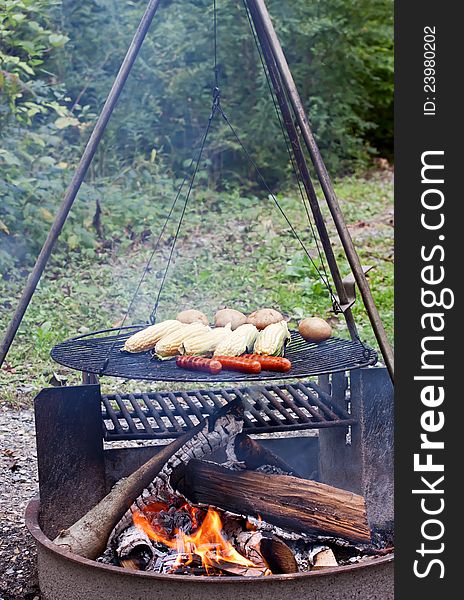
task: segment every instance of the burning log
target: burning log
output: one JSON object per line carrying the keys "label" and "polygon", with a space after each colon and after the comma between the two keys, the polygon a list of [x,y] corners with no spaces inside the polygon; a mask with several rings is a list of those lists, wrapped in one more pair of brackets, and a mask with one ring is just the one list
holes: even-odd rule
{"label": "burning log", "polygon": [[[134,512],[133,523],[113,539],[120,565],[128,568],[161,572],[200,574],[197,567],[203,566],[206,570],[204,574],[215,574],[219,571],[229,574],[245,576],[262,576],[274,573],[291,573],[299,571],[296,560],[291,549],[281,540],[271,534],[245,529],[244,518],[228,515],[224,523],[218,513],[210,508],[205,518],[204,511],[191,506],[186,505],[180,511],[172,507],[168,510],[173,516],[192,513],[195,525],[190,521],[185,528],[163,524],[163,519],[159,516],[165,511],[153,512],[150,518],[150,511]],[[154,554],[159,552],[159,557],[154,561]],[[155,503],[154,509],[159,508],[159,503]]]}
{"label": "burning log", "polygon": [[206,570],[202,565],[200,557],[196,556],[190,556],[189,554],[175,553],[169,553],[157,559],[154,569],[155,572],[167,574],[178,574],[201,575],[206,575]]}
{"label": "burning log", "polygon": [[169,507],[164,503],[156,502],[145,502],[140,501],[131,507],[130,517],[125,515],[120,523],[113,531],[108,542],[107,553],[113,560],[117,559],[120,566],[140,570],[159,570],[160,564],[163,568],[169,568],[169,561],[166,555],[163,559],[164,553],[162,549],[158,550],[158,545],[152,541],[143,528],[136,524],[142,520],[147,522],[150,528],[154,527],[157,531],[162,532],[168,537],[178,532],[189,535],[196,522],[196,514],[203,512],[190,506],[191,513],[185,507],[177,508],[173,506]]}
{"label": "burning log", "polygon": [[151,542],[147,535],[135,526],[131,526],[122,533],[118,540],[118,545],[115,552],[122,567],[142,570],[147,570],[155,558],[154,550]]}
{"label": "burning log", "polygon": [[223,573],[229,575],[244,576],[248,577],[265,576],[272,574],[267,567],[245,565],[232,562],[226,562],[209,558],[208,570],[203,566],[199,557],[195,555],[191,556],[184,554],[174,554],[169,554],[162,558],[157,562],[155,570],[162,573],[179,574],[204,575],[210,574],[210,575]]}
{"label": "burning log", "polygon": [[128,477],[122,480],[90,511],[68,529],[61,531],[54,541],[57,545],[64,546],[71,552],[90,559],[95,559],[104,551],[111,533],[115,526],[127,513],[134,499],[140,496],[152,483],[156,478],[170,489],[169,478],[174,468],[189,461],[190,459],[203,457],[220,447],[233,445],[236,435],[241,432],[242,426],[243,405],[236,399],[166,446],[157,454]]}
{"label": "burning log", "polygon": [[236,564],[232,562],[226,562],[211,560],[211,566],[222,571],[227,574],[239,576],[252,577],[267,576],[273,574],[267,567],[263,566],[253,566],[240,564]]}
{"label": "burning log", "polygon": [[[159,521],[157,517],[153,520],[148,515],[147,511],[135,511],[133,515],[133,522],[153,543],[163,545],[169,554],[157,560],[154,569],[163,572],[183,573],[199,560],[207,574],[216,574],[220,571],[230,574],[245,576],[263,576],[272,574],[267,561],[263,557],[259,550],[259,543],[263,537],[255,532],[243,531],[243,519],[234,516],[228,518],[228,533],[226,533],[220,514],[210,507],[206,513],[201,510],[185,504],[185,510],[197,512],[194,516],[195,526],[193,530],[188,533],[176,528],[170,532],[159,526]],[[243,548],[242,555],[237,549],[240,543]],[[247,543],[255,536],[255,545]],[[203,513],[198,522],[197,520],[198,513]],[[253,560],[245,554],[253,554]],[[240,536],[244,533],[245,537]]]}
{"label": "burning log", "polygon": [[171,485],[191,502],[195,504],[210,505],[239,514],[261,517],[267,522],[292,531],[314,535],[334,536],[356,542],[368,543],[371,538],[364,499],[359,495],[320,483],[290,476],[272,475],[249,471],[231,471],[213,463],[191,460],[187,469],[179,468],[171,478]]}

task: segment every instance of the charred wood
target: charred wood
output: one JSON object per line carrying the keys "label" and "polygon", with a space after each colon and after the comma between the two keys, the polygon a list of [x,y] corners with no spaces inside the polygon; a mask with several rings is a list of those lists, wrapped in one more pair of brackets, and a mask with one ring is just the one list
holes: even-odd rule
{"label": "charred wood", "polygon": [[268,567],[273,574],[282,574],[298,572],[298,566],[293,552],[286,543],[274,536],[266,535],[258,531],[252,532],[243,531],[236,538],[236,546],[238,551],[251,561],[257,565]]}
{"label": "charred wood", "polygon": [[252,577],[267,576],[272,574],[270,570],[265,566],[248,566],[230,562],[216,561],[210,558],[211,566],[224,572],[225,574],[232,575],[248,577]]}
{"label": "charred wood", "polygon": [[144,570],[148,569],[155,558],[155,553],[151,541],[145,533],[135,526],[131,526],[124,531],[119,537],[115,553],[122,567]]}

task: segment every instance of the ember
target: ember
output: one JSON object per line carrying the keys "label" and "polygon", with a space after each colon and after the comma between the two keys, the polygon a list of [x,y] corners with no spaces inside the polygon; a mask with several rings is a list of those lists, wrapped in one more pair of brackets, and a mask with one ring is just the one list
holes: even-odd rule
{"label": "ember", "polygon": [[193,564],[195,558],[199,558],[205,570],[207,575],[216,575],[221,570],[235,573],[241,575],[270,575],[271,571],[264,565],[258,565],[241,555],[227,539],[224,533],[221,518],[218,512],[210,507],[206,513],[186,503],[182,506],[180,510],[170,509],[174,521],[182,523],[179,527],[172,528],[163,526],[165,510],[167,506],[160,503],[152,503],[142,510],[134,510],[133,515],[133,524],[145,533],[151,540],[161,544],[174,551],[177,555],[168,572],[179,572],[179,567]]}

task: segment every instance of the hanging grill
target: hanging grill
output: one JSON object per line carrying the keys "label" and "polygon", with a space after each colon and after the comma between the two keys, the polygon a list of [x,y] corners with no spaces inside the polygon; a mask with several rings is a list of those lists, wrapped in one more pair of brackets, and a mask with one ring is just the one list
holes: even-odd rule
{"label": "hanging grill", "polygon": [[[196,156],[192,160],[119,328],[97,332],[69,340],[57,345],[52,351],[52,357],[61,364],[87,372],[140,379],[189,380],[194,376],[174,370],[172,362],[158,364],[149,362],[147,355],[130,358],[118,352],[130,328],[124,327],[167,225],[186,184],[187,188],[163,277],[150,318],[151,323],[156,323],[156,312],[165,280],[211,126],[216,115],[222,118],[262,185],[281,214],[329,293],[334,312],[344,314],[351,341],[333,339],[317,346],[305,343],[295,334],[287,356],[294,362],[294,369],[287,375],[263,374],[260,378],[272,379],[305,376],[351,369],[373,364],[377,361],[377,354],[360,341],[351,310],[354,299],[349,296],[340,273],[301,143],[301,137],[309,154],[361,294],[375,334],[391,377],[393,378],[393,354],[348,230],[342,216],[330,179],[316,143],[286,60],[263,0],[242,0],[274,106],[311,231],[320,261],[318,266],[303,242],[301,234],[296,231],[222,107],[219,80],[220,69],[217,60],[217,19],[216,0],[213,0],[214,32],[214,82],[211,112]],[[0,366],[4,360],[85,176],[157,9],[160,0],[149,0],[149,4],[128,50],[72,180],[68,188],[14,315],[0,344]],[[249,376],[223,374],[220,379],[253,379]],[[332,289],[320,246],[325,255],[336,293]],[[196,373],[195,380],[212,378]],[[310,217],[310,210],[314,219],[315,230]]]}
{"label": "hanging grill", "polygon": [[[263,55],[267,42],[261,48],[257,38],[261,32],[253,27],[248,3],[244,0],[246,12],[267,81],[294,173],[320,262],[317,264],[277,198],[270,188],[256,163],[222,107],[217,56],[216,0],[214,0],[214,84],[211,111],[203,134],[156,241],[121,324],[118,328],[99,331],[73,338],[54,347],[51,353],[52,358],[62,365],[88,373],[135,379],[162,381],[217,381],[276,380],[299,378],[354,369],[374,364],[378,361],[376,352],[362,343],[358,335],[344,286],[338,269],[318,202],[292,122],[286,102],[280,90],[273,62],[269,62],[266,71]],[[291,332],[292,339],[284,355],[292,362],[292,369],[287,373],[263,371],[259,374],[247,374],[223,370],[217,375],[195,371],[191,372],[178,368],[175,360],[157,361],[148,352],[131,354],[121,351],[127,338],[143,327],[139,326],[125,327],[126,322],[166,230],[179,201],[180,211],[165,268],[149,320],[153,325],[157,320],[157,310],[196,177],[212,124],[216,117],[223,121],[254,171],[258,179],[284,220],[327,290],[335,312],[344,313],[351,339],[332,338],[319,344],[308,343],[295,331]],[[338,296],[333,292],[316,234],[310,217],[308,202],[311,209],[332,274]],[[277,104],[283,113],[281,119]]]}
{"label": "hanging grill", "polygon": [[275,380],[304,377],[320,374],[354,369],[374,364],[377,360],[376,352],[359,341],[333,338],[319,344],[310,344],[303,339],[298,332],[291,331],[292,339],[284,355],[292,362],[292,371],[285,373],[263,371],[259,374],[246,374],[233,371],[221,371],[219,375],[182,370],[177,367],[175,359],[161,361],[153,358],[150,352],[132,354],[121,351],[125,340],[141,327],[126,327],[123,332],[113,329],[87,334],[62,342],[53,348],[51,355],[56,362],[68,367],[89,373],[134,379],[161,381],[232,381],[255,380]]}

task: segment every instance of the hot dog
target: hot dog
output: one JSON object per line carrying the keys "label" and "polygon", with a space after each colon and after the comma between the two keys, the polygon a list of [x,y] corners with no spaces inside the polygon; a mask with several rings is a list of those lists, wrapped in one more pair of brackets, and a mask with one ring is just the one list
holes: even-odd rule
{"label": "hot dog", "polygon": [[224,370],[238,371],[244,373],[257,374],[261,372],[261,364],[256,360],[251,360],[248,358],[241,357],[221,356],[215,356],[215,360],[219,361],[222,366]]}
{"label": "hot dog", "polygon": [[256,360],[261,364],[261,368],[268,371],[287,372],[291,370],[292,366],[291,361],[285,358],[276,356],[268,356],[252,354],[246,354],[241,357],[251,360]]}
{"label": "hot dog", "polygon": [[176,360],[176,365],[181,368],[190,370],[207,372],[211,374],[218,374],[222,369],[222,364],[216,359],[211,359],[195,356],[184,355],[182,356],[178,356]]}

